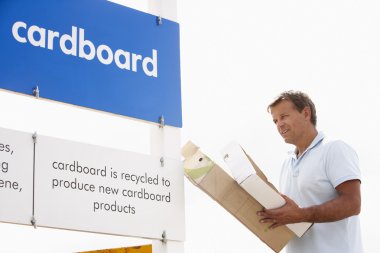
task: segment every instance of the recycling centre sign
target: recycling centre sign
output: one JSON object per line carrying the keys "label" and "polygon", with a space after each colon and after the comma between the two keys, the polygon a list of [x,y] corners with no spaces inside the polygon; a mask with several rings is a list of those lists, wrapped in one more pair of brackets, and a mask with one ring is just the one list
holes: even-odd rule
{"label": "recycling centre sign", "polygon": [[37,1],[19,0],[2,0],[0,6],[0,88],[30,95],[38,88],[40,97],[153,122],[157,122],[162,115],[166,124],[177,127],[182,127],[179,35],[179,23],[164,19],[159,19],[155,16],[110,2],[103,0],[41,0]]}

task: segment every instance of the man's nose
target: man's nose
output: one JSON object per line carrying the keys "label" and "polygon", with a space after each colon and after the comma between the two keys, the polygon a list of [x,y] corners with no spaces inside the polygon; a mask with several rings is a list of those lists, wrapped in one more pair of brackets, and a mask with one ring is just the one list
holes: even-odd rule
{"label": "man's nose", "polygon": [[284,126],[284,122],[282,121],[277,121],[277,128],[279,129]]}

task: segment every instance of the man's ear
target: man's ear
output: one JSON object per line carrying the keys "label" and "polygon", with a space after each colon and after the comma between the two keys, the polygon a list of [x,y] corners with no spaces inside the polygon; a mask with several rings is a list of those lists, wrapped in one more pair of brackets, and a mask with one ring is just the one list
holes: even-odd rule
{"label": "man's ear", "polygon": [[305,118],[305,119],[310,121],[311,119],[311,110],[309,106],[307,106],[302,110],[304,111],[302,111]]}

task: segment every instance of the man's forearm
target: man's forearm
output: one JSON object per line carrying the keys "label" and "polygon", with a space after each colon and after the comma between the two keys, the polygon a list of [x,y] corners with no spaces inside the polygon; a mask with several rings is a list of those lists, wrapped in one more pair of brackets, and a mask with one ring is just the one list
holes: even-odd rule
{"label": "man's forearm", "polygon": [[310,207],[301,208],[292,200],[285,196],[286,204],[282,207],[276,209],[264,210],[256,214],[262,217],[261,222],[269,223],[273,223],[272,227],[274,228],[282,225],[303,222],[331,222],[340,220],[360,213],[361,202],[360,187],[360,180],[352,180],[343,183],[336,187],[338,195],[336,198],[319,205],[310,206]]}
{"label": "man's forearm", "polygon": [[327,222],[332,222],[340,220],[360,213],[360,199],[356,199],[351,197],[350,198],[345,196],[341,196],[337,198],[320,205],[311,206],[306,208],[302,208],[301,210],[305,222],[314,222],[318,223]]}

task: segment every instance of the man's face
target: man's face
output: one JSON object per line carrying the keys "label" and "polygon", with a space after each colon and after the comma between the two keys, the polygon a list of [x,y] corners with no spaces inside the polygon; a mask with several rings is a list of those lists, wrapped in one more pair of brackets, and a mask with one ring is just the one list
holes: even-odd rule
{"label": "man's face", "polygon": [[306,108],[299,113],[292,102],[287,100],[284,100],[275,106],[271,108],[271,112],[273,120],[277,127],[278,131],[283,138],[286,143],[297,145],[301,140],[308,129],[310,125],[310,117],[309,108]]}

